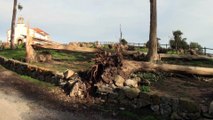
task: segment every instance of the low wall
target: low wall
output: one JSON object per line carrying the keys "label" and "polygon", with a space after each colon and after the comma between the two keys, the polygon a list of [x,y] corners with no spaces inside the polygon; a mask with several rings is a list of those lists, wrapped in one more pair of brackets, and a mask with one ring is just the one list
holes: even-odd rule
{"label": "low wall", "polygon": [[4,57],[0,56],[0,64],[6,68],[15,72],[22,75],[26,75],[36,79],[50,83],[57,85],[59,85],[60,81],[63,77],[64,76],[60,74],[55,72],[48,69],[47,69],[33,65],[25,63],[15,60],[12,59],[8,59]]}
{"label": "low wall", "polygon": [[134,108],[141,109],[144,107],[148,107],[155,113],[164,117],[168,119],[179,120],[188,120],[186,119],[192,120],[196,120],[200,118],[201,116],[201,111],[199,105],[193,101],[185,99],[168,97],[166,96],[161,96],[154,94],[144,93],[140,92],[135,98],[128,98],[124,93],[122,97],[122,93],[117,96],[114,94],[108,95],[108,102],[114,102],[114,103],[128,106],[130,105]]}
{"label": "low wall", "polygon": [[130,107],[135,109],[139,109],[148,108],[158,115],[165,117],[165,119],[178,120],[196,120],[207,117],[205,116],[206,114],[208,118],[213,118],[213,116],[209,115],[208,114],[208,110],[209,106],[204,106],[207,108],[206,109],[202,109],[203,106],[202,106],[198,103],[192,100],[184,98],[180,98],[163,95],[162,96],[158,94],[150,92],[148,93],[141,92],[134,89],[135,88],[124,89],[120,89],[110,93],[104,94],[100,94],[100,97],[105,100],[108,103],[114,104],[125,107]]}

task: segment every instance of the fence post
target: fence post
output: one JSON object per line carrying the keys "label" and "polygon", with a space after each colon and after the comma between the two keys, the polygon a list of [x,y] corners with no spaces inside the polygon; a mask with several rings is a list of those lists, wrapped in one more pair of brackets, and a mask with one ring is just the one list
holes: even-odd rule
{"label": "fence post", "polygon": [[206,47],[204,47],[204,54],[207,55]]}

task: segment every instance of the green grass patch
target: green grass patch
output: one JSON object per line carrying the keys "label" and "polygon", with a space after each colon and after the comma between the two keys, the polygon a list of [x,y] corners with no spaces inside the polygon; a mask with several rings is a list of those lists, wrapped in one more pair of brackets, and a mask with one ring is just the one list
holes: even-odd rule
{"label": "green grass patch", "polygon": [[147,86],[143,85],[144,86],[141,86],[140,90],[142,91],[140,92],[144,92],[147,93],[151,91],[150,88],[150,86]]}
{"label": "green grass patch", "polygon": [[168,49],[167,54],[174,54],[174,55],[178,54],[176,50],[169,50]]}
{"label": "green grass patch", "polygon": [[185,65],[191,66],[204,67],[208,67],[213,68],[213,60],[212,59],[206,60],[192,60],[178,59],[171,59],[167,58],[166,60],[165,58],[161,60],[164,61],[162,62],[169,64]]}
{"label": "green grass patch", "polygon": [[[76,52],[65,51],[51,50],[44,50],[50,52],[53,57],[53,59],[55,59],[63,61],[87,61],[95,56],[95,54],[94,53],[90,53]],[[0,55],[10,59],[22,60],[25,59],[26,51],[25,53],[25,48],[20,48],[13,50],[9,49],[5,49],[0,51]],[[39,53],[43,50],[39,50],[39,51],[36,52]]]}
{"label": "green grass patch", "polygon": [[[95,53],[78,52],[68,51],[50,50],[38,50],[35,52],[40,53],[44,51],[45,51],[49,52],[52,56],[53,58],[53,62],[43,63],[36,62],[31,64],[33,64],[42,67],[47,67],[45,68],[51,69],[55,71],[63,72],[68,69],[73,69],[71,70],[78,71],[87,70],[91,67],[93,63],[88,61],[95,57]],[[9,59],[13,59],[21,61],[24,61],[25,59],[26,51],[25,53],[25,48],[20,48],[13,50],[9,49],[5,49],[0,51],[0,55],[5,57]]]}
{"label": "green grass patch", "polygon": [[[87,53],[81,52],[67,51],[51,50],[44,50],[50,52],[53,58],[53,59],[61,61],[87,61],[94,57],[96,55],[93,53]],[[39,50],[38,53],[43,51],[41,50]]]}
{"label": "green grass patch", "polygon": [[21,75],[20,77],[24,80],[25,80],[36,85],[46,88],[51,89],[56,86],[54,86],[54,85],[49,83],[38,80],[30,77],[29,76]]}
{"label": "green grass patch", "polygon": [[0,55],[5,57],[9,59],[14,59],[22,61],[25,59],[26,51],[25,53],[25,48],[19,48],[21,49],[17,49],[13,50],[9,49],[0,50]]}
{"label": "green grass patch", "polygon": [[148,48],[144,47],[135,47],[136,52],[137,51],[144,52],[148,52]]}
{"label": "green grass patch", "polygon": [[137,76],[144,80],[147,80],[151,82],[156,82],[160,80],[165,79],[165,75],[163,73],[159,73],[145,72],[139,72],[135,74],[137,75]]}

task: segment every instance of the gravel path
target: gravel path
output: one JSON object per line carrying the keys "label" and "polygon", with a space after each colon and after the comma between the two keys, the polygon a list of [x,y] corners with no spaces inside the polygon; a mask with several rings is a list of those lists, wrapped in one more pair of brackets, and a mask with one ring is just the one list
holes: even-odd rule
{"label": "gravel path", "polygon": [[11,89],[13,92],[8,94],[7,92],[1,91],[0,92],[0,111],[1,115],[0,116],[0,120],[77,120],[81,119],[83,120],[86,119],[82,116],[75,116],[73,113],[60,111],[46,108],[38,104],[34,101],[26,99],[26,98],[16,91]]}

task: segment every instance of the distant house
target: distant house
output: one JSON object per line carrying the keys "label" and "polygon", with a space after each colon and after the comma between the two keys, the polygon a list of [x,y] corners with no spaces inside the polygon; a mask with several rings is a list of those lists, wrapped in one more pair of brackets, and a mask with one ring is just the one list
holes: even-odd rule
{"label": "distant house", "polygon": [[[24,18],[23,17],[19,17],[15,28],[15,32],[14,43],[17,44],[25,43],[26,41],[27,31],[27,27],[24,22]],[[37,39],[48,40],[46,41],[50,40],[51,40],[51,39],[48,33],[39,28],[30,28],[30,36]],[[8,30],[7,33],[7,42],[11,41],[10,40],[10,38],[11,30]]]}

